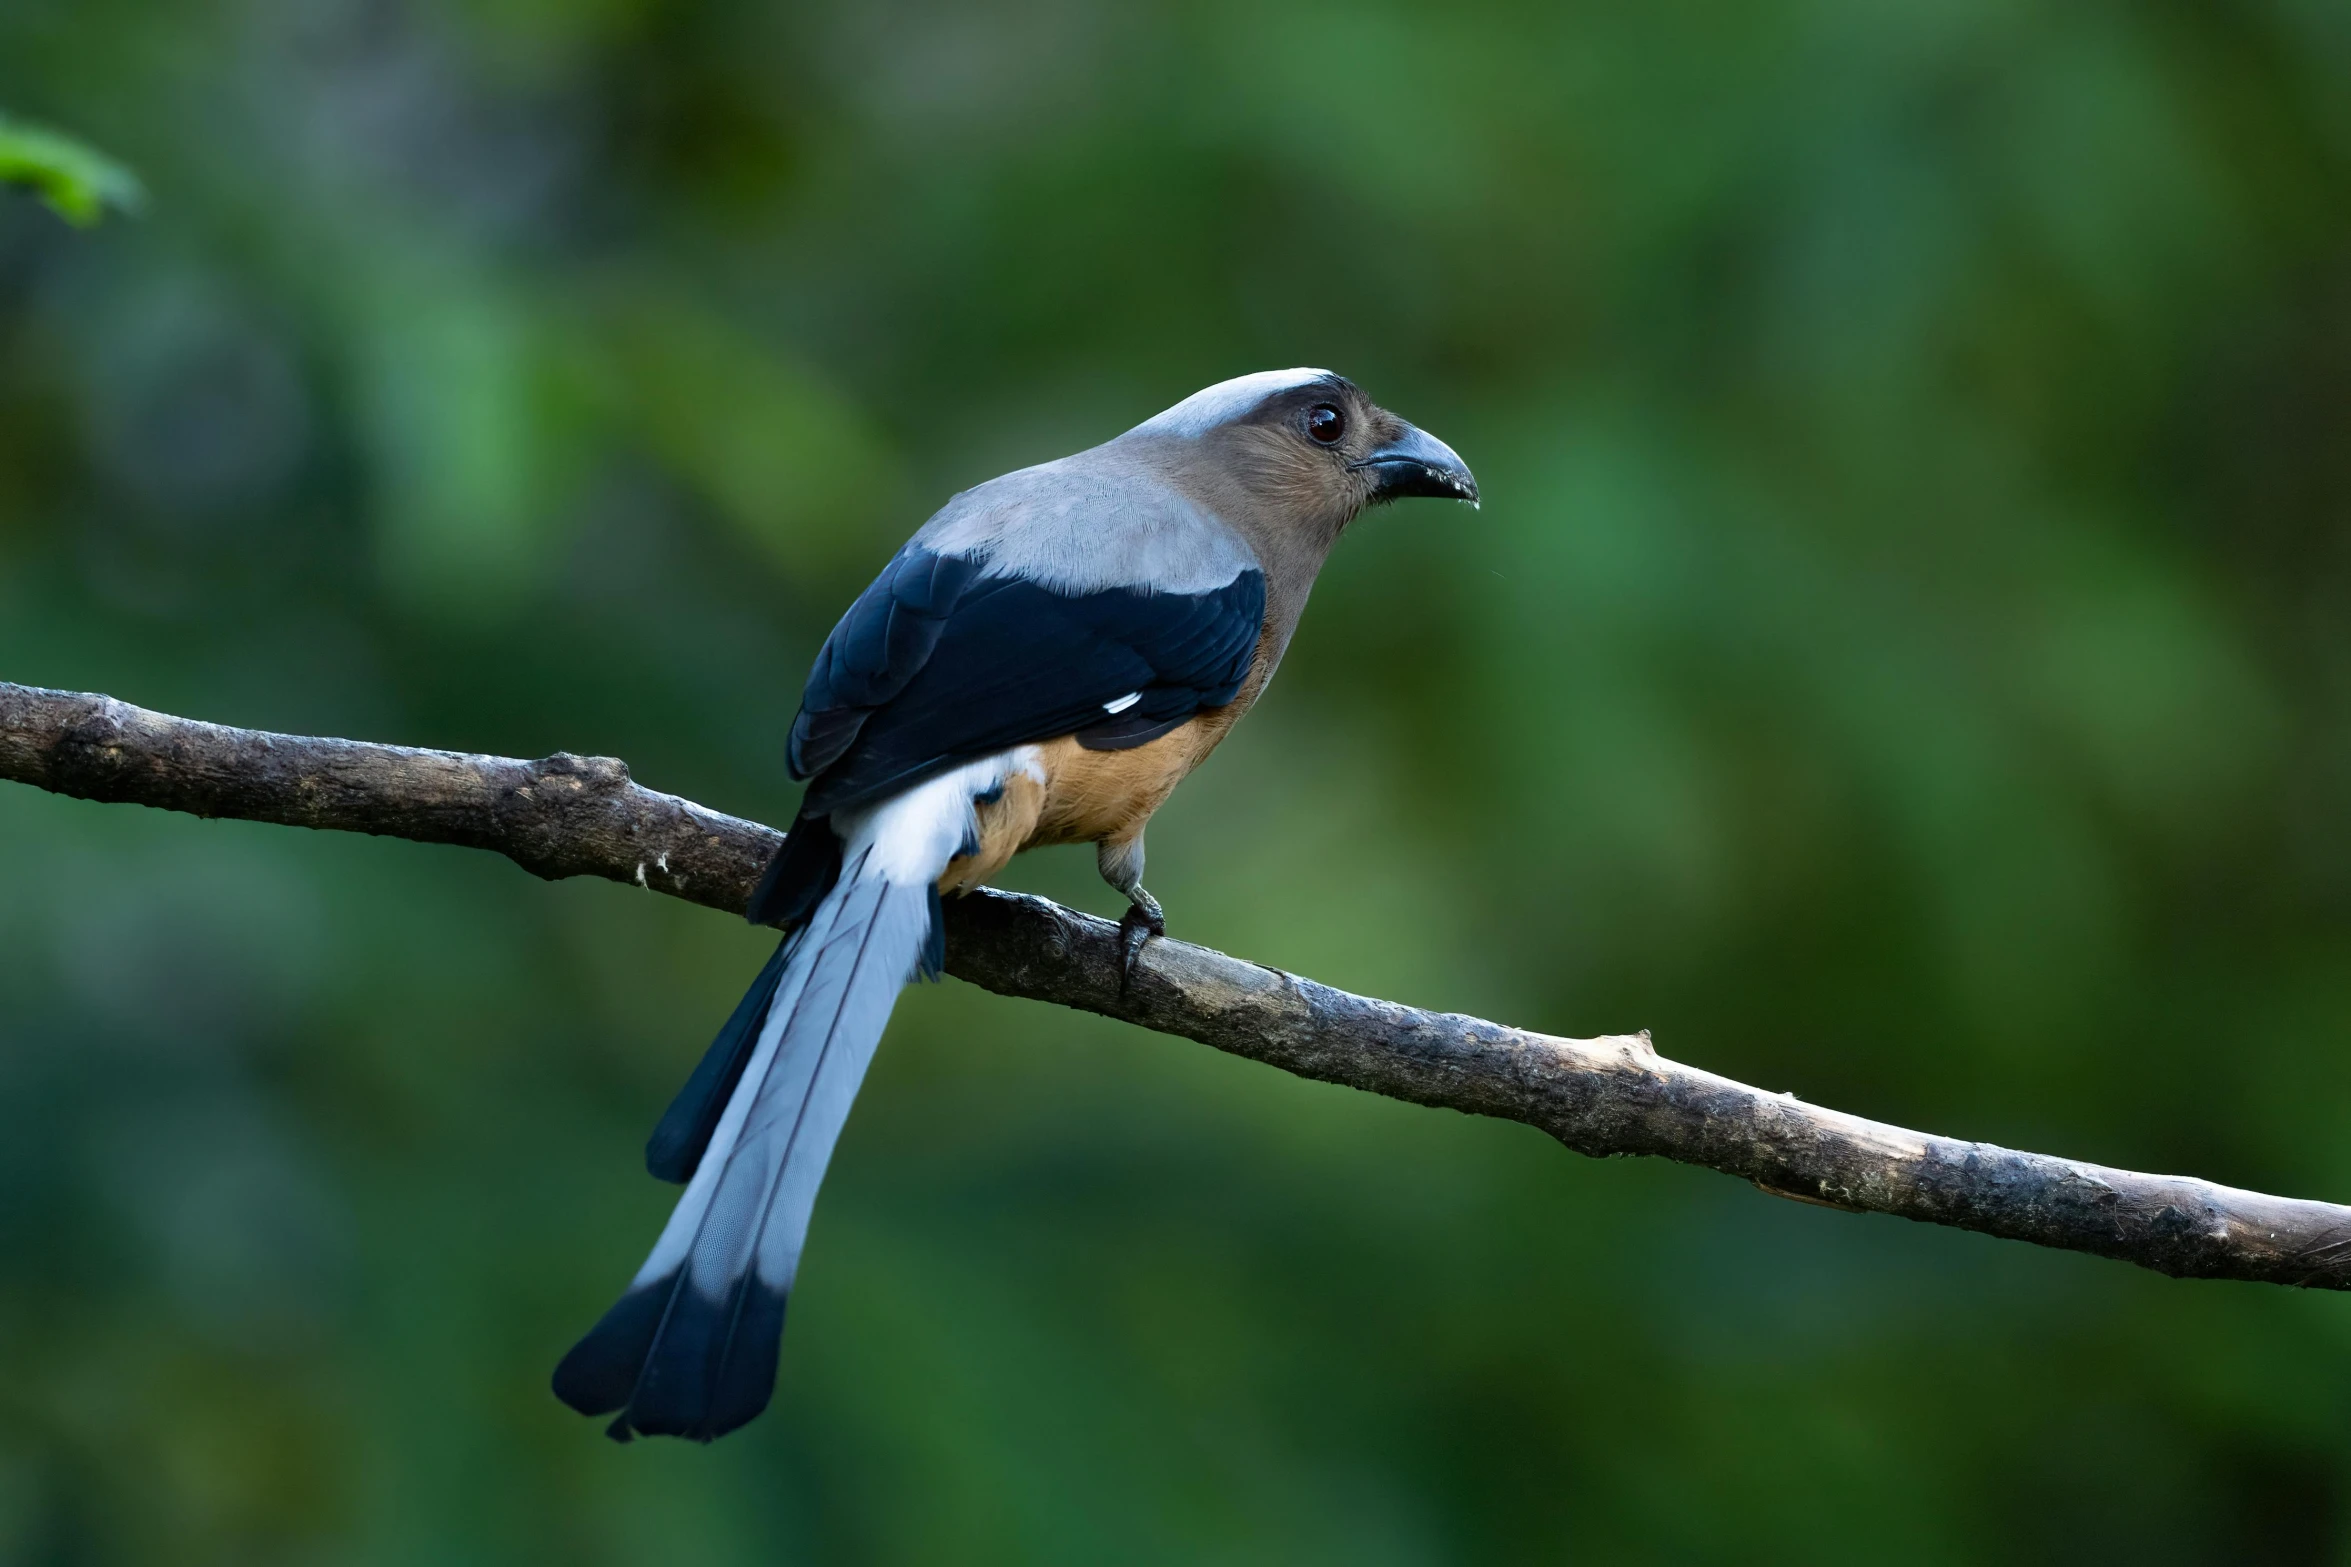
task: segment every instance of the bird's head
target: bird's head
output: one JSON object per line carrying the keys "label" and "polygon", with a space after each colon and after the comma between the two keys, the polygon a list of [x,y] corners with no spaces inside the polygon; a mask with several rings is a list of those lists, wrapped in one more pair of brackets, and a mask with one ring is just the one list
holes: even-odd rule
{"label": "bird's head", "polygon": [[1352,381],[1327,371],[1303,368],[1254,373],[1207,387],[1131,431],[1128,437],[1162,450],[1186,487],[1229,493],[1258,518],[1331,538],[1366,507],[1405,497],[1424,496],[1478,502],[1478,486],[1469,468],[1449,446],[1372,402]]}

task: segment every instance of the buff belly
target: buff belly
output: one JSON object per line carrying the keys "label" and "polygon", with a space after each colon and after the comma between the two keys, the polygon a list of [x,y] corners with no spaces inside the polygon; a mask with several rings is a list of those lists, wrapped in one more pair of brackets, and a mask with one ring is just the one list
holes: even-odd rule
{"label": "buff belly", "polygon": [[1034,746],[1034,767],[1011,773],[999,798],[977,807],[978,852],[953,860],[937,884],[943,895],[969,891],[997,875],[1014,855],[1028,848],[1082,842],[1119,846],[1132,841],[1178,784],[1213,749],[1237,715],[1226,709],[1203,715],[1143,746],[1113,751],[1089,751],[1068,736]]}

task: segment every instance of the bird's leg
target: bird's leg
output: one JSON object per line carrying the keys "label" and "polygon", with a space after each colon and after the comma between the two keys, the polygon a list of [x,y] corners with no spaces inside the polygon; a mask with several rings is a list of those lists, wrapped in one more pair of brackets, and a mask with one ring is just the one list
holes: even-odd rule
{"label": "bird's leg", "polygon": [[1149,938],[1166,934],[1164,914],[1159,902],[1139,884],[1129,890],[1131,904],[1119,922],[1121,942],[1121,985],[1122,997],[1131,983],[1143,945]]}
{"label": "bird's leg", "polygon": [[1142,947],[1152,937],[1164,935],[1166,927],[1162,905],[1141,885],[1146,851],[1140,831],[1124,842],[1104,841],[1098,845],[1098,868],[1105,881],[1128,897],[1130,905],[1119,922],[1121,958],[1120,982],[1122,999],[1130,987]]}

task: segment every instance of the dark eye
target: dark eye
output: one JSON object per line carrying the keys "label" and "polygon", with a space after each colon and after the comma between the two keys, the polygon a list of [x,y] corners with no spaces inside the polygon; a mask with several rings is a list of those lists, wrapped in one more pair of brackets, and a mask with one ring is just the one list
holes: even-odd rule
{"label": "dark eye", "polygon": [[1341,440],[1346,430],[1346,421],[1341,411],[1332,405],[1316,405],[1306,413],[1305,428],[1311,438],[1320,444],[1333,445]]}

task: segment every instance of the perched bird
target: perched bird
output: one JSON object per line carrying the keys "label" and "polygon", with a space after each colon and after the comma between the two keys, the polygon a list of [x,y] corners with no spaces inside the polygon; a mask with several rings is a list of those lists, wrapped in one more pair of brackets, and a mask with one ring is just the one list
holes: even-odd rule
{"label": "perched bird", "polygon": [[1102,446],[995,479],[956,496],[921,528],[842,617],[816,658],[788,742],[790,771],[809,783],[794,826],[752,895],[748,918],[788,932],[655,1131],[646,1151],[650,1172],[687,1188],[632,1286],[557,1367],[555,1393],[582,1414],[616,1414],[609,1435],[668,1434],[708,1441],[753,1419],[772,1397],[783,1319],[820,1180],[902,985],[943,965],[941,898],[982,885],[1025,847],[1091,841],[1103,878],[1130,900],[1121,926],[1128,969],[1165,919],[1143,882],[1147,820],[1260,695],[1281,659],[1329,549],[1365,507],[1408,495],[1477,500],[1475,479],[1451,448],[1373,404],[1347,379],[1311,368],[1250,374],[1206,388]]}

